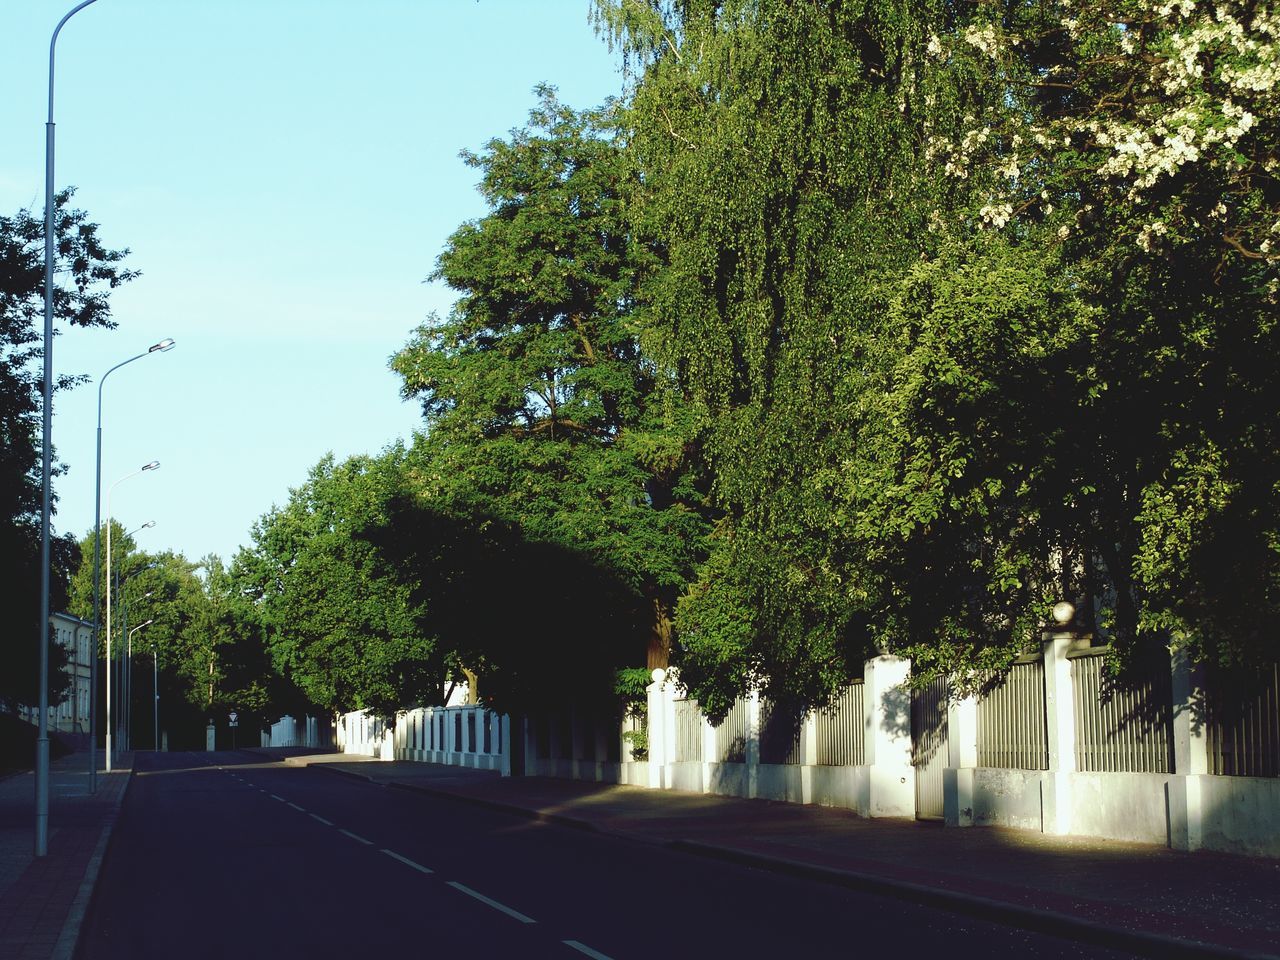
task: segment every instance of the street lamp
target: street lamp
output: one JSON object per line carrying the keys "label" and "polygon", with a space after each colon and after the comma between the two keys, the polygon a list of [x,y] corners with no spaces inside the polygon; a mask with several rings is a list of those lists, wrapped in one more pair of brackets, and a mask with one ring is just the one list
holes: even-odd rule
{"label": "street lamp", "polygon": [[54,177],[55,127],[53,119],[55,48],[59,32],[71,16],[96,0],[83,0],[59,20],[51,36],[49,58],[48,111],[46,130],[44,258],[43,386],[42,425],[41,585],[40,589],[39,660],[39,723],[36,750],[34,856],[47,856],[49,791],[49,747],[47,723],[48,703],[48,664],[51,544],[50,528],[51,508],[53,363],[54,265]]}
{"label": "street lamp", "polygon": [[93,644],[94,655],[91,661],[90,745],[89,750],[90,792],[96,792],[96,673],[100,623],[100,576],[102,434],[103,387],[108,376],[120,367],[154,353],[168,352],[176,345],[174,339],[166,338],[153,345],[144,352],[118,363],[103,374],[99,381],[97,413],[95,490],[94,561],[94,582],[93,613],[94,617]]}
{"label": "street lamp", "polygon": [[[123,702],[124,723],[123,725],[124,733],[123,745],[125,750],[132,749],[132,697],[133,677],[131,643],[132,631],[129,626],[126,597],[123,592],[119,592],[122,609],[122,627],[128,631],[127,651],[122,663],[120,673],[120,690],[117,697]],[[154,591],[148,591],[137,599],[140,602],[154,595]]]}
{"label": "street lamp", "polygon": [[[128,739],[125,744],[126,749],[131,748],[131,708],[133,675],[131,659],[126,664],[122,664],[117,677],[119,684],[118,698],[125,704],[125,728]],[[127,605],[124,595],[121,591],[122,584],[145,570],[159,565],[152,563],[128,575],[121,581],[117,572],[116,594],[120,599],[122,607],[122,622],[124,629],[128,627]],[[156,520],[151,520],[126,533],[127,538],[143,530],[153,528],[156,524]],[[153,594],[149,591],[142,599]]]}
{"label": "street lamp", "polygon": [[158,755],[160,751],[160,733],[158,723],[158,707],[160,696],[158,692],[158,647],[153,642],[153,716],[154,750]]}
{"label": "street lamp", "polygon": [[[108,588],[106,610],[107,631],[106,646],[107,672],[106,677],[106,723],[105,738],[106,770],[111,773],[112,767],[111,696],[111,603],[112,591]],[[111,497],[115,487],[124,481],[147,471],[158,469],[160,465],[159,461],[152,461],[137,470],[125,475],[113,483],[108,490],[107,499],[107,579],[109,584],[111,579],[111,524],[112,520]],[[95,575],[95,599],[97,591]]]}
{"label": "street lamp", "polygon": [[[127,637],[127,649],[126,662],[128,666],[128,679],[126,701],[126,731],[128,748],[132,749],[131,705],[132,701],[132,635],[144,627],[154,623],[154,617],[128,630]],[[150,590],[142,599],[153,594]]]}

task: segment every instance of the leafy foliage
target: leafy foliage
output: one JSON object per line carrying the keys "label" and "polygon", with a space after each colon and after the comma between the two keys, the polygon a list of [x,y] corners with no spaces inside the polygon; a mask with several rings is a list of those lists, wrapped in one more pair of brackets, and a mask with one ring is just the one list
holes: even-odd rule
{"label": "leafy foliage", "polygon": [[1054,600],[1068,598],[1123,653],[1155,643],[1191,643],[1202,655],[1229,660],[1265,653],[1277,586],[1275,395],[1276,70],[1274,13],[1261,5],[1126,2],[954,5],[763,0],[759,2],[602,3],[599,20],[642,69],[628,117],[638,191],[632,213],[664,257],[642,290],[652,344],[692,400],[723,521],[712,556],[678,608],[684,678],[704,704],[723,704],[752,680],[777,700],[821,701],[874,648],[911,654],[920,680],[942,671],[974,683],[1002,668],[1036,635]]}
{"label": "leafy foliage", "polygon": [[444,676],[432,639],[419,633],[408,581],[388,566],[368,538],[368,531],[386,527],[390,500],[398,492],[400,453],[394,449],[379,459],[357,457],[337,465],[329,455],[313,468],[305,484],[291,491],[289,503],[266,514],[253,528],[254,545],[238,554],[232,572],[254,602],[275,670],[296,685],[311,702],[329,711],[368,709],[389,718],[401,707],[438,698]]}
{"label": "leafy foliage", "polygon": [[413,501],[395,527],[410,525],[416,510],[433,556],[417,553],[428,628],[445,639],[460,663],[483,674],[485,695],[515,702],[545,695],[556,674],[572,673],[587,688],[606,690],[613,668],[645,656],[644,633],[650,633],[648,659],[665,663],[671,608],[700,553],[706,525],[695,474],[687,467],[693,429],[672,382],[641,354],[633,313],[636,284],[654,260],[622,213],[628,174],[611,107],[576,114],[544,88],[527,127],[464,158],[483,172],[480,189],[491,212],[453,235],[435,273],[461,295],[451,315],[425,326],[393,362],[409,396],[421,397],[428,427],[407,460]]}
{"label": "leafy foliage", "polygon": [[[44,268],[44,220],[23,209],[12,217],[0,216],[0,600],[12,624],[2,654],[6,669],[0,673],[0,701],[37,703],[38,646],[31,640],[38,622],[40,596],[41,446]],[[100,241],[97,225],[69,205],[72,193],[68,189],[55,198],[55,277],[71,281],[54,289],[54,321],[59,326],[110,326],[109,291],[137,275],[121,265],[128,250],[111,251]],[[65,606],[67,580],[77,561],[74,538],[62,537],[52,541],[51,610]],[[50,642],[51,703],[63,695],[65,651]],[[73,374],[58,377],[54,389],[66,389],[83,380]],[[62,471],[55,463],[54,476]]]}

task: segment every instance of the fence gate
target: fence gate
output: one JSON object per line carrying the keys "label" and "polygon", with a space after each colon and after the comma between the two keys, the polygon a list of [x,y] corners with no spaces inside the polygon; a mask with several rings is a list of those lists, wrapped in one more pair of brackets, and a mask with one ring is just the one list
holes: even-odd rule
{"label": "fence gate", "polygon": [[916,773],[916,819],[942,820],[944,816],[944,803],[943,772],[948,763],[947,686],[945,678],[938,678],[921,690],[913,691],[911,701],[911,726],[913,763]]}

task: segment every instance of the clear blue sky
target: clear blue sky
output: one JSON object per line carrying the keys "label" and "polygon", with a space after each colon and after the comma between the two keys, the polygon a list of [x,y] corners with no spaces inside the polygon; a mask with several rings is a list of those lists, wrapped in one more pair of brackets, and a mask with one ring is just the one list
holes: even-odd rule
{"label": "clear blue sky", "polygon": [[[155,519],[138,537],[141,548],[233,557],[256,519],[287,496],[323,454],[374,453],[420,426],[418,407],[401,401],[387,361],[430,312],[449,309],[448,289],[423,282],[452,230],[484,212],[472,171],[457,156],[525,122],[535,83],[550,82],[573,107],[593,106],[623,89],[617,60],[590,26],[588,0],[100,0],[69,20],[58,41],[55,106],[57,185],[78,187],[76,203],[96,220],[108,245],[131,247],[130,263],[144,274],[114,296],[115,332],[70,331],[55,341],[55,369],[93,376],[166,336],[179,341],[175,350],[138,361],[112,374],[105,387],[103,487],[154,458],[163,466],[117,487],[112,512],[129,530]],[[0,9],[0,211],[42,210],[48,43],[52,28],[76,0],[7,0]],[[55,399],[54,445],[71,472],[57,481],[56,529],[82,535],[93,526],[95,386],[87,385]]]}

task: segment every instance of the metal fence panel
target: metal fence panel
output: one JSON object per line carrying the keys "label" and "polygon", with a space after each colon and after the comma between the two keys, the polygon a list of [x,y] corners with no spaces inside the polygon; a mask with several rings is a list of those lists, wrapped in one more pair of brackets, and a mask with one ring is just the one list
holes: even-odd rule
{"label": "metal fence panel", "polygon": [[760,762],[764,764],[800,764],[803,760],[801,744],[801,727],[804,713],[796,709],[780,706],[761,697],[760,702]]}
{"label": "metal fence panel", "polygon": [[864,686],[862,679],[849,684],[829,706],[818,711],[815,716],[816,738],[816,764],[821,765],[861,765],[865,763],[865,720],[863,694]]}
{"label": "metal fence panel", "polygon": [[748,729],[748,704],[745,698],[739,697],[723,719],[716,727],[716,738],[717,762],[736,762],[741,763],[746,761],[746,748]]}
{"label": "metal fence panel", "polygon": [[1077,769],[1086,772],[1144,772],[1167,773],[1172,770],[1171,745],[1172,694],[1170,668],[1166,661],[1162,669],[1154,668],[1144,677],[1122,682],[1103,675],[1105,647],[1071,655],[1075,694],[1076,748]]}
{"label": "metal fence panel", "polygon": [[916,771],[916,816],[920,819],[941,819],[944,814],[944,771],[949,761],[948,734],[948,685],[945,678],[937,678],[922,689],[911,691],[911,710],[912,761]]}
{"label": "metal fence panel", "polygon": [[675,714],[676,745],[675,762],[699,762],[703,760],[703,743],[704,719],[696,700],[676,700],[674,704]]}
{"label": "metal fence panel", "polygon": [[979,766],[1012,769],[1047,770],[1049,766],[1044,691],[1044,665],[1042,659],[1016,663],[1001,683],[978,701],[977,761]]}
{"label": "metal fence panel", "polygon": [[1210,672],[1206,686],[1206,731],[1208,740],[1210,773],[1220,775],[1260,777],[1280,777],[1280,662],[1263,668],[1255,676],[1229,678],[1221,673]]}

